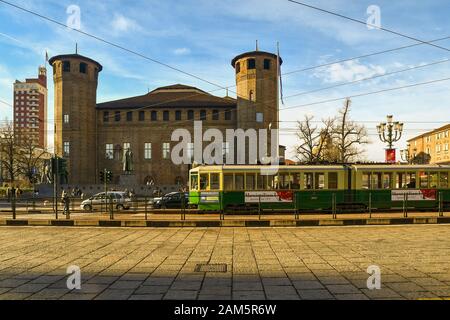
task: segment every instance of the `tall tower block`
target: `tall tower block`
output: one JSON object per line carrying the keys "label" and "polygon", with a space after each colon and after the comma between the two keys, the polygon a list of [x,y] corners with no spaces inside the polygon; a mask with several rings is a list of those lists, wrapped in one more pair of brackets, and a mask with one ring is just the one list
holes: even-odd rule
{"label": "tall tower block", "polygon": [[[241,54],[232,60],[232,65],[235,69],[236,73],[237,96],[237,127],[244,130],[251,129],[279,129],[278,92],[278,72],[277,55],[271,53],[260,51],[254,51]],[[270,135],[268,138],[268,153],[271,150]],[[279,57],[279,67],[282,63],[282,59]]]}
{"label": "tall tower block", "polygon": [[49,62],[53,66],[54,86],[54,92],[55,142],[55,153],[59,156],[67,159],[70,173],[69,180],[70,184],[88,184],[95,183],[97,174],[96,161],[97,146],[96,109],[98,74],[103,69],[99,63],[89,58],[76,54],[62,55],[51,58]]}

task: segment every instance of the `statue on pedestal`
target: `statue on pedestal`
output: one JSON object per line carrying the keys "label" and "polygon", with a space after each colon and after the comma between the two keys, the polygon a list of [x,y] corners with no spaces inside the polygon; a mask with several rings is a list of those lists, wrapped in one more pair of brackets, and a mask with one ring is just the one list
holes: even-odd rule
{"label": "statue on pedestal", "polygon": [[134,171],[133,162],[133,154],[131,150],[129,149],[125,150],[124,149],[123,162],[123,170],[125,174],[130,174]]}

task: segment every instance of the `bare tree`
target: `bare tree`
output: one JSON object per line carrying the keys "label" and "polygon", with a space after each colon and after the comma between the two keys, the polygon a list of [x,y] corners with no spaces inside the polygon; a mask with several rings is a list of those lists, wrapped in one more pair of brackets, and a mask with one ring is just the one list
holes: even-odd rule
{"label": "bare tree", "polygon": [[312,125],[314,117],[306,115],[303,121],[298,121],[298,127],[297,136],[300,142],[300,144],[296,147],[297,157],[299,161],[307,163],[315,163],[327,161],[326,156],[327,152],[325,151],[331,138],[334,121],[333,119],[322,120],[322,127]]}
{"label": "bare tree", "polygon": [[333,132],[333,140],[337,150],[337,154],[338,158],[336,160],[342,163],[345,163],[357,160],[364,151],[360,148],[361,146],[369,143],[368,134],[366,128],[362,125],[360,125],[350,119],[351,100],[347,99],[343,108],[339,112]]}
{"label": "bare tree", "polygon": [[2,167],[6,172],[8,180],[13,183],[15,182],[19,175],[20,169],[18,162],[17,157],[19,150],[14,132],[13,126],[10,122],[6,122],[4,126],[0,128],[0,160]]}
{"label": "bare tree", "polygon": [[6,171],[7,177],[12,184],[21,178],[26,178],[30,184],[34,183],[38,173],[38,170],[43,167],[44,157],[47,153],[46,151],[39,147],[37,143],[31,138],[25,134],[19,135],[15,133],[12,123],[8,122],[0,129],[0,159],[2,168]]}
{"label": "bare tree", "polygon": [[38,176],[38,172],[43,169],[44,165],[44,157],[47,153],[44,149],[40,148],[34,141],[34,140],[28,137],[22,137],[20,144],[20,150],[17,154],[17,158],[19,169],[20,174],[27,179],[30,184],[36,183]]}

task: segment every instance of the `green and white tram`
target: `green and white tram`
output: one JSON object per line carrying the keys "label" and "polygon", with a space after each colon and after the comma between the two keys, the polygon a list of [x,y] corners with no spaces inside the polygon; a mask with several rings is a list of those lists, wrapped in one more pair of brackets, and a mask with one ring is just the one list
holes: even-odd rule
{"label": "green and white tram", "polygon": [[273,171],[271,166],[200,166],[190,170],[190,203],[197,205],[200,211],[229,211],[274,210],[325,211],[336,208],[342,211],[349,210],[363,210],[370,208],[374,210],[401,209],[407,204],[408,208],[422,210],[436,210],[439,206],[450,208],[450,166],[428,165],[378,165],[363,164],[359,165],[283,166],[279,166],[277,171]]}

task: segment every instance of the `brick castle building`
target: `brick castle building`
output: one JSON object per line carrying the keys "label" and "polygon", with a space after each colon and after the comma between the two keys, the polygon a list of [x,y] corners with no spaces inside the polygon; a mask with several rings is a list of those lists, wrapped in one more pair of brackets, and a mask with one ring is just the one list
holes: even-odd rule
{"label": "brick castle building", "polygon": [[[99,172],[105,168],[113,172],[115,185],[144,185],[152,182],[156,185],[186,185],[191,165],[174,165],[171,159],[171,151],[176,143],[170,141],[173,131],[180,128],[188,129],[193,137],[194,121],[202,121],[204,130],[213,128],[218,129],[225,135],[225,129],[278,129],[278,70],[277,55],[260,51],[243,53],[232,60],[232,65],[235,70],[238,99],[218,97],[194,87],[179,84],[158,88],[145,95],[97,104],[97,91],[98,77],[103,68],[99,63],[91,59],[77,54],[61,55],[49,59],[53,69],[55,89],[55,154],[68,159],[69,183],[73,185],[99,184]],[[129,149],[133,154],[133,169],[131,173],[125,173],[123,167],[124,152]],[[223,143],[223,153],[229,152],[227,144]]]}
{"label": "brick castle building", "polygon": [[39,70],[38,78],[28,79],[23,82],[17,80],[14,84],[14,113],[13,117],[14,121],[14,131],[19,140],[26,140],[26,144],[31,142],[34,146],[44,149],[47,147],[47,82],[46,67],[40,67]]}

